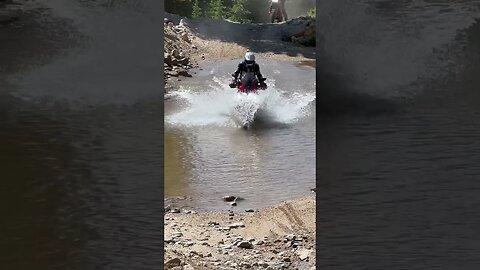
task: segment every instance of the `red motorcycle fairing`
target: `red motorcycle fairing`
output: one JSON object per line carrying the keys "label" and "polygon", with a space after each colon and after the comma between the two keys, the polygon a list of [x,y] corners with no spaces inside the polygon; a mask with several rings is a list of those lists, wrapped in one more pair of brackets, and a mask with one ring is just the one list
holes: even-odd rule
{"label": "red motorcycle fairing", "polygon": [[[243,81],[242,84],[238,87],[238,91],[244,93],[246,92],[245,84]],[[252,87],[251,92],[256,92],[257,90],[257,86],[256,84],[252,84]]]}

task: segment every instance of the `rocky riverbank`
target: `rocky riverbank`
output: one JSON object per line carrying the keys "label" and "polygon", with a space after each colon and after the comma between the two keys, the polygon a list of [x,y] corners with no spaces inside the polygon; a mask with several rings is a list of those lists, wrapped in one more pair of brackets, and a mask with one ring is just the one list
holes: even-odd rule
{"label": "rocky riverbank", "polygon": [[292,269],[305,270],[315,269],[315,198],[313,195],[300,199],[283,203],[271,208],[256,210],[250,209],[243,213],[237,213],[232,211],[207,213],[200,214],[194,211],[183,209],[170,209],[165,215],[164,269],[216,269],[220,270],[225,269]]}

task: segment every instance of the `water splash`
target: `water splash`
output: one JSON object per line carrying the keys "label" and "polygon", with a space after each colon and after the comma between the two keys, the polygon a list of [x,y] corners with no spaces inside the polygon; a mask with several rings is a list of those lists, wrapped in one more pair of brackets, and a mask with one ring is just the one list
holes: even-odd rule
{"label": "water splash", "polygon": [[182,87],[177,91],[170,95],[186,102],[186,107],[182,110],[166,117],[166,122],[174,125],[191,126],[205,126],[209,125],[224,126],[240,126],[245,120],[250,121],[259,121],[271,123],[292,124],[309,115],[314,115],[309,106],[315,99],[315,93],[303,93],[297,90],[285,91],[276,88],[273,81],[267,90],[261,91],[256,95],[248,94],[240,94],[229,88],[222,87],[224,79],[214,78],[215,84],[211,84],[209,89],[196,89],[193,87]]}

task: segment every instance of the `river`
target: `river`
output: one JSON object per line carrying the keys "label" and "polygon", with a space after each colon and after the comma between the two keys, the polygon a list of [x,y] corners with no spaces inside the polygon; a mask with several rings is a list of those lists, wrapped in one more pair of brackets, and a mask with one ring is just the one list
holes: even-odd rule
{"label": "river", "polygon": [[315,69],[302,63],[276,61],[258,58],[258,62],[269,88],[252,97],[259,110],[251,128],[247,130],[242,129],[234,120],[234,107],[247,101],[237,99],[239,94],[227,85],[240,60],[204,63],[201,70],[193,78],[185,79],[172,91],[165,102],[165,197],[181,196],[190,198],[188,205],[200,210],[224,210],[231,209],[230,205],[222,201],[222,196],[233,195],[244,199],[232,210],[257,209],[267,207],[291,199],[300,197],[310,193],[315,184]]}

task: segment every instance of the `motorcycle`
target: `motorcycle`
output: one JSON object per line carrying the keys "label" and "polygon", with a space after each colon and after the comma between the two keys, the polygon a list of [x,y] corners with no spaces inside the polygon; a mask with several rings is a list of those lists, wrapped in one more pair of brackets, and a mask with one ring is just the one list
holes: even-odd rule
{"label": "motorcycle", "polygon": [[267,86],[265,82],[266,78],[261,78],[260,82],[255,76],[253,73],[246,73],[243,77],[242,79],[238,79],[233,81],[228,85],[232,88],[237,88],[238,93],[257,93],[258,89],[263,90],[267,89]]}
{"label": "motorcycle", "polygon": [[280,22],[284,21],[284,20],[280,5],[279,0],[272,0],[269,12],[270,19],[271,23]]}

